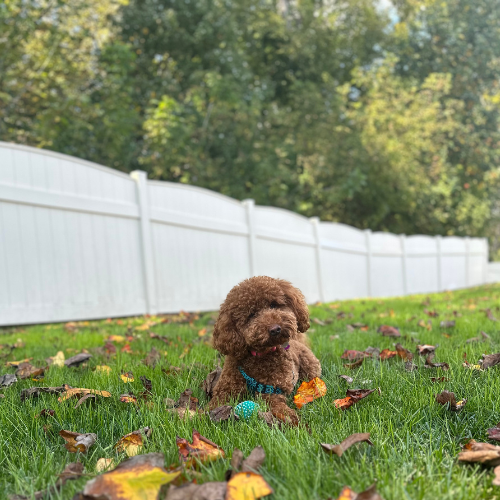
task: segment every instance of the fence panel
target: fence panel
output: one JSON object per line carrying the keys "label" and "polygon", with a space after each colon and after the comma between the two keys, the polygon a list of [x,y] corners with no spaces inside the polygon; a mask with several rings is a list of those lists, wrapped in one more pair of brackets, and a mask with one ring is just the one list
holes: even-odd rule
{"label": "fence panel", "polygon": [[212,310],[218,308],[231,286],[252,275],[267,275],[288,279],[301,289],[309,302],[375,296],[379,297],[453,289],[500,280],[500,264],[487,262],[488,246],[484,239],[450,237],[406,236],[360,230],[341,224],[309,219],[283,209],[255,206],[253,200],[238,201],[205,189],[173,183],[148,181],[144,172],[135,171],[129,175],[69,156],[14,144],[0,143],[0,325],[73,320],[186,310]]}

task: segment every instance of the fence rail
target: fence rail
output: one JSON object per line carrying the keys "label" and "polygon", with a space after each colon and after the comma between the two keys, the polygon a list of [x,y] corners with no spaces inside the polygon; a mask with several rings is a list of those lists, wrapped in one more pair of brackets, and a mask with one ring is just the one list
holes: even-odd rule
{"label": "fence rail", "polygon": [[0,142],[0,325],[61,321],[187,310],[216,310],[233,284],[253,275],[266,275],[288,279],[301,288],[309,302],[373,296],[390,296],[455,289],[500,280],[500,264],[487,262],[488,248],[486,239],[450,237],[409,236],[365,231],[341,224],[309,219],[286,210],[255,205],[253,200],[238,201],[205,189],[173,183],[148,180],[144,172],[136,171],[128,175],[87,161],[40,149]]}

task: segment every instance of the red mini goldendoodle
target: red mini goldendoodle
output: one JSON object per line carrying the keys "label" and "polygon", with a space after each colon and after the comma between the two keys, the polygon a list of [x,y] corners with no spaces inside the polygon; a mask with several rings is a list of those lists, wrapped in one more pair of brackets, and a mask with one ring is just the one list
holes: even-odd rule
{"label": "red mini goldendoodle", "polygon": [[321,375],[321,364],[305,343],[303,334],[309,329],[309,313],[303,294],[288,281],[262,276],[248,279],[235,286],[228,294],[222,306],[214,328],[213,339],[214,347],[226,357],[221,376],[215,387],[210,405],[211,409],[226,403],[232,398],[239,398],[248,392],[255,395],[259,393],[268,401],[273,414],[291,418],[291,422],[298,423],[297,413],[286,405],[286,395],[291,393],[299,380],[310,380]]}

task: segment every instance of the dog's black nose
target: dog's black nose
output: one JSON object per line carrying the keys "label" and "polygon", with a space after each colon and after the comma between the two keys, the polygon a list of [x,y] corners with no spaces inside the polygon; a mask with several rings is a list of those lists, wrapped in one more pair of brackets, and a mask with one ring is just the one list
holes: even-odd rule
{"label": "dog's black nose", "polygon": [[269,328],[269,332],[271,336],[275,336],[281,333],[281,329],[280,325],[276,325],[278,324],[274,325]]}

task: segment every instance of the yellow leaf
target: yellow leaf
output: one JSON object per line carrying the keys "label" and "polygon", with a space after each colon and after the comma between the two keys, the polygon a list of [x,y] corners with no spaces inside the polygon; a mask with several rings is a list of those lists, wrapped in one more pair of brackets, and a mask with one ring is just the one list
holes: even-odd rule
{"label": "yellow leaf", "polygon": [[148,426],[143,428],[132,432],[124,436],[116,443],[115,447],[116,451],[120,452],[124,451],[129,457],[135,456],[139,454],[144,444],[144,440],[151,435],[151,430]]}
{"label": "yellow leaf", "polygon": [[32,358],[27,358],[22,360],[16,361],[12,361],[6,362],[6,366],[11,367],[16,367],[16,368],[22,363],[26,363],[32,360],[34,358],[30,357]]}
{"label": "yellow leaf", "polygon": [[99,395],[103,397],[111,397],[111,393],[107,391],[102,391],[90,389],[80,388],[67,388],[65,392],[58,398],[58,401],[61,402],[66,400],[74,396],[82,396],[88,394],[94,394]]}
{"label": "yellow leaf", "polygon": [[177,478],[181,472],[167,472],[163,465],[164,458],[163,454],[153,453],[141,455],[122,462],[115,470],[105,473],[88,482],[84,489],[84,495],[93,498],[106,498],[109,500],[157,500],[162,486],[171,482]]}
{"label": "yellow leaf", "polygon": [[316,377],[308,382],[303,382],[298,389],[297,393],[294,397],[294,404],[300,409],[304,405],[311,402],[315,399],[322,397],[326,394],[327,390],[326,384],[320,378]]}
{"label": "yellow leaf", "polygon": [[64,366],[65,358],[64,354],[62,351],[58,351],[56,355],[48,358],[53,361],[50,363],[54,366],[62,367]]}
{"label": "yellow leaf", "polygon": [[97,462],[95,468],[96,473],[100,473],[108,471],[114,468],[115,466],[114,460],[111,458],[100,458]]}
{"label": "yellow leaf", "polygon": [[106,373],[104,374],[109,374],[112,370],[109,366],[105,365],[97,365],[96,367],[96,371],[99,372]]}
{"label": "yellow leaf", "polygon": [[253,500],[258,499],[273,493],[273,490],[261,475],[251,472],[241,472],[234,475],[227,484],[227,489],[226,500]]}
{"label": "yellow leaf", "polygon": [[108,337],[107,340],[113,342],[121,343],[125,341],[125,337],[120,335],[112,335]]}
{"label": "yellow leaf", "polygon": [[346,486],[342,489],[342,490],[337,500],[354,500],[357,496],[357,494],[350,488]]}
{"label": "yellow leaf", "polygon": [[199,432],[193,429],[192,434],[192,444],[185,439],[177,437],[176,442],[179,452],[179,459],[188,467],[192,467],[197,461],[204,463],[216,460],[219,458],[224,458],[225,454],[223,450],[217,445],[203,436],[201,436]]}
{"label": "yellow leaf", "polygon": [[205,328],[202,329],[198,331],[198,336],[202,337],[202,336],[206,335],[207,331],[207,329]]}
{"label": "yellow leaf", "polygon": [[126,373],[120,375],[120,376],[123,382],[127,383],[135,381],[134,380],[134,378],[132,372],[128,372]]}

